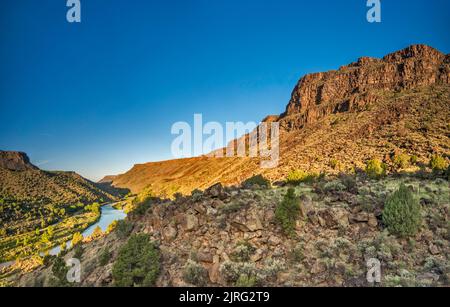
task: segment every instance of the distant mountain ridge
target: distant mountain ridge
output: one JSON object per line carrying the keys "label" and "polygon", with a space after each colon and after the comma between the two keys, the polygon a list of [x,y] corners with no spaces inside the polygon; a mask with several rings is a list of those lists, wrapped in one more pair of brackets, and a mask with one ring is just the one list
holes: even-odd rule
{"label": "distant mountain ridge", "polygon": [[[255,158],[221,158],[201,157],[136,165],[128,172],[108,179],[116,187],[128,188],[135,193],[147,188],[152,189],[155,193],[170,194],[177,192],[188,193],[197,188],[203,189],[217,182],[228,184],[238,184],[252,175],[262,173],[274,181],[283,179],[291,169],[334,172],[363,168],[368,159],[378,157],[388,164],[392,164],[391,158],[398,152],[407,152],[415,155],[424,164],[434,152],[446,156],[450,155],[450,127],[447,122],[450,117],[450,56],[426,45],[413,45],[380,58],[361,57],[355,62],[330,72],[308,74],[301,78],[293,91],[284,113],[267,117],[267,121],[278,121],[280,125],[280,162],[277,168],[264,170],[259,168],[259,160]],[[337,161],[340,166],[337,170],[331,161]]]}
{"label": "distant mountain ridge", "polygon": [[78,202],[89,203],[99,201],[104,202],[117,200],[119,195],[118,190],[114,189],[105,189],[100,185],[82,177],[74,172],[50,171],[44,171],[33,165],[26,153],[13,151],[0,151],[0,198],[5,199],[10,201],[45,204],[70,204]]}

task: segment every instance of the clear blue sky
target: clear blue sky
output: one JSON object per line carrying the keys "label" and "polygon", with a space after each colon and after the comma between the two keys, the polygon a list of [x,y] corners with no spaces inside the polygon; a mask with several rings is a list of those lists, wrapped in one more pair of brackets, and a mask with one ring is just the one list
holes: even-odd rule
{"label": "clear blue sky", "polygon": [[175,121],[193,121],[193,113],[202,113],[205,121],[259,121],[267,115],[283,112],[297,80],[305,73],[335,69],[362,56],[380,56],[415,43],[429,44],[446,53],[450,52],[450,0],[382,0],[382,24],[369,24],[366,20],[366,0],[287,1],[283,0],[82,0],[82,24],[67,23],[65,0],[3,0],[0,4],[0,149],[26,151],[35,164],[50,170],[74,170],[91,179],[126,171],[134,164],[171,158],[170,145],[173,139],[169,129]]}

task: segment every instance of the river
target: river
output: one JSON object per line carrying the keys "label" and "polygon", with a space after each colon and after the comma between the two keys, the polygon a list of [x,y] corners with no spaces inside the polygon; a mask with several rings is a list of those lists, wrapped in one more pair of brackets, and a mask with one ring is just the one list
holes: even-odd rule
{"label": "river", "polygon": [[[102,231],[106,231],[108,227],[112,222],[122,220],[128,215],[122,210],[114,209],[113,204],[109,204],[101,207],[101,215],[99,220],[94,224],[89,227],[85,230],[84,230],[82,234],[84,238],[89,237],[94,231],[98,225],[102,230]],[[60,251],[60,245],[54,247],[48,251],[50,255],[58,255]],[[8,261],[10,262],[0,263],[0,269],[7,267],[15,263],[15,261]],[[66,247],[70,247],[71,241],[66,242]]]}

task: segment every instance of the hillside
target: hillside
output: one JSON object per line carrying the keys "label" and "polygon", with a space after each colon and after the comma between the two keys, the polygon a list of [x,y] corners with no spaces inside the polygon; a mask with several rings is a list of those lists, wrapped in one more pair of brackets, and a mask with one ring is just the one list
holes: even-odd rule
{"label": "hillside", "polygon": [[[42,248],[42,243],[51,247],[53,242],[47,238],[40,238],[47,231],[58,234],[53,238],[59,242],[70,238],[72,233],[84,228],[98,218],[98,212],[89,212],[86,206],[95,203],[115,202],[127,192],[92,182],[73,172],[49,171],[44,171],[31,164],[29,157],[24,153],[0,150],[0,261],[13,259],[18,256],[31,254]],[[72,226],[61,227],[62,222]]]}
{"label": "hillside", "polygon": [[[39,169],[31,164],[27,155],[23,153],[1,151],[0,154],[0,197],[4,199],[20,202],[25,202],[45,204],[51,203],[56,204],[72,204],[78,202],[87,203],[97,201],[113,201],[118,195],[114,195],[102,190],[98,184],[92,182],[73,172],[44,171]],[[13,159],[5,159],[8,156],[22,157],[13,164]]]}
{"label": "hillside", "polygon": [[262,173],[273,181],[283,180],[292,169],[301,169],[307,171],[337,173],[341,171],[353,171],[363,167],[368,160],[376,157],[383,160],[388,166],[392,166],[392,158],[400,152],[415,155],[420,163],[427,163],[433,153],[450,156],[450,126],[448,120],[450,116],[450,57],[433,48],[422,45],[415,45],[388,55],[381,59],[362,57],[357,61],[330,72],[309,74],[301,78],[294,90],[284,113],[269,118],[280,123],[280,163],[276,169],[260,169],[258,159],[242,158],[221,158],[201,157],[136,165],[127,173],[107,178],[116,187],[128,188],[136,193],[148,188],[160,195],[171,195],[177,192],[187,194],[197,188],[203,189],[218,181],[227,185],[239,183],[255,174]]}

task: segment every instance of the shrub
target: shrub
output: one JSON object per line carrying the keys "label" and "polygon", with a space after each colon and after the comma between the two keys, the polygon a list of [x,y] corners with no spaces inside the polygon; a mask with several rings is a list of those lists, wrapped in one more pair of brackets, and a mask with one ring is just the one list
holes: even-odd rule
{"label": "shrub", "polygon": [[421,210],[419,202],[414,196],[410,189],[403,184],[402,184],[399,189],[386,199],[385,207],[383,211],[383,221],[391,233],[399,235],[403,237],[414,235],[418,230],[421,224]]}
{"label": "shrub", "polygon": [[341,182],[345,187],[348,192],[352,193],[356,193],[358,189],[357,188],[357,184],[356,177],[353,175],[349,175],[342,173],[339,176],[339,178]]}
{"label": "shrub", "polygon": [[287,183],[290,184],[294,184],[294,185],[302,183],[310,183],[315,181],[319,176],[318,174],[314,173],[308,173],[304,171],[300,170],[293,170],[288,174],[287,179]]}
{"label": "shrub", "polygon": [[269,188],[270,186],[270,181],[261,175],[257,175],[250,178],[249,178],[243,182],[243,186],[246,188],[252,187],[252,186],[256,185],[260,187]]}
{"label": "shrub", "polygon": [[74,258],[78,258],[77,259],[81,260],[84,252],[84,250],[81,244],[79,244],[75,246],[74,251]]}
{"label": "shrub", "polygon": [[412,155],[410,159],[411,164],[416,165],[418,161],[418,159],[419,159],[417,155]]}
{"label": "shrub", "polygon": [[241,263],[237,263],[229,261],[224,261],[221,265],[219,270],[224,279],[229,283],[235,284],[239,278],[243,275],[252,276],[256,276],[258,272],[255,263],[247,262]]}
{"label": "shrub", "polygon": [[117,259],[113,266],[112,273],[115,285],[120,287],[143,286],[154,286],[155,283],[160,271],[160,253],[155,244],[150,241],[150,236],[146,234],[139,234],[131,236],[127,243],[119,251]]}
{"label": "shrub", "polygon": [[255,286],[257,281],[255,276],[250,276],[246,274],[242,274],[238,279],[235,284],[236,287],[246,287],[246,288]]}
{"label": "shrub", "polygon": [[296,221],[298,217],[300,212],[300,208],[299,201],[295,194],[295,190],[293,188],[289,188],[286,195],[285,195],[283,200],[276,208],[275,213],[275,217],[277,221],[281,226],[286,234],[292,234],[294,230]]}
{"label": "shrub", "polygon": [[105,266],[110,260],[112,255],[108,248],[105,248],[101,253],[99,257],[99,263],[101,266]]}
{"label": "shrub", "polygon": [[128,222],[125,220],[119,220],[117,224],[115,229],[119,238],[123,239],[127,237],[128,237],[132,230],[132,224]]}
{"label": "shrub", "polygon": [[382,177],[386,175],[386,166],[384,163],[377,159],[368,160],[365,171],[366,173],[369,177],[374,179]]}
{"label": "shrub", "polygon": [[205,286],[207,283],[208,277],[208,273],[206,269],[202,266],[196,262],[190,259],[186,262],[186,263],[183,270],[183,279],[187,282],[193,285],[200,286]]}
{"label": "shrub", "polygon": [[430,161],[430,166],[434,172],[440,172],[445,171],[448,166],[447,162],[442,156],[438,155],[433,155]]}
{"label": "shrub", "polygon": [[68,270],[68,268],[63,258],[61,257],[56,257],[53,264],[52,268],[52,272],[57,281],[55,285],[59,285],[60,286],[66,284],[66,277]]}
{"label": "shrub", "polygon": [[450,165],[449,165],[446,171],[446,176],[448,181],[450,181]]}
{"label": "shrub", "polygon": [[251,256],[253,255],[256,250],[257,249],[253,246],[247,241],[242,241],[237,244],[237,245],[235,249],[231,255],[230,255],[232,260],[238,262],[244,262],[249,261]]}
{"label": "shrub", "polygon": [[411,159],[407,154],[399,154],[394,157],[394,165],[395,165],[397,169],[404,169],[408,167],[410,165]]}

